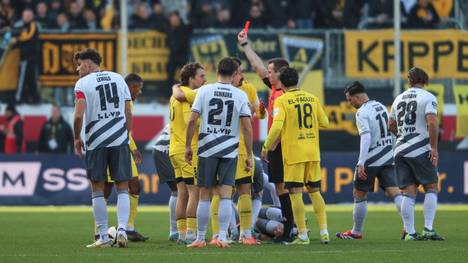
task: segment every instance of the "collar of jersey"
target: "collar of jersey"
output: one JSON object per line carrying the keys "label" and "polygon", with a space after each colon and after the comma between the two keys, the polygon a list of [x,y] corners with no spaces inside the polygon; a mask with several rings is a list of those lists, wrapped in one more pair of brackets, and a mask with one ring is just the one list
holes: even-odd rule
{"label": "collar of jersey", "polygon": [[285,92],[291,92],[300,90],[298,89],[300,88],[296,88],[294,89],[290,89]]}

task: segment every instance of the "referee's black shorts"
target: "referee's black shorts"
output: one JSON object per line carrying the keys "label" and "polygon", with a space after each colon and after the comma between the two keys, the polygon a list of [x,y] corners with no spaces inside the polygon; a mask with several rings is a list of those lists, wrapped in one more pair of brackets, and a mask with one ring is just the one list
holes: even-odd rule
{"label": "referee's black shorts", "polygon": [[282,155],[281,144],[278,144],[275,150],[273,151],[268,152],[268,158],[269,162],[268,169],[269,182],[274,183],[283,183],[284,181],[284,177],[283,160]]}

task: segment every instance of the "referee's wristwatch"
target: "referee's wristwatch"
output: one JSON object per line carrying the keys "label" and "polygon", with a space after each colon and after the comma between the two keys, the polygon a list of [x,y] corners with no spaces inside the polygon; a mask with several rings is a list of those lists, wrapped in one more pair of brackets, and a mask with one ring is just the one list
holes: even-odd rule
{"label": "referee's wristwatch", "polygon": [[246,47],[244,46],[248,45],[248,41],[245,42],[240,44],[242,47]]}

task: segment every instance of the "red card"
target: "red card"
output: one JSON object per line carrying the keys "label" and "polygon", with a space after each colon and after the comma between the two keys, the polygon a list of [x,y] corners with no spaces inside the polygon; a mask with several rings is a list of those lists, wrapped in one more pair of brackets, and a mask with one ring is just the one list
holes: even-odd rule
{"label": "red card", "polygon": [[244,27],[244,31],[246,35],[248,34],[249,26],[250,26],[250,22],[248,19],[245,23]]}

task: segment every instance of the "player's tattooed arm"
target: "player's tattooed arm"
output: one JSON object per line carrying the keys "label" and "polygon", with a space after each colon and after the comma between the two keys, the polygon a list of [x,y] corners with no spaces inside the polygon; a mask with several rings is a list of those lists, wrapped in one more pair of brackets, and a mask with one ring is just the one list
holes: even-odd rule
{"label": "player's tattooed arm", "polygon": [[244,51],[245,54],[248,60],[252,67],[260,78],[263,79],[267,77],[268,77],[268,71],[263,62],[261,59],[252,48],[248,42],[247,35],[243,30],[238,34],[238,43],[243,47]]}
{"label": "player's tattooed arm", "polygon": [[126,123],[128,132],[132,131],[131,130],[132,124],[132,112],[131,101],[129,100],[125,102],[125,111]]}
{"label": "player's tattooed arm", "polygon": [[430,140],[431,149],[430,156],[431,161],[435,167],[438,165],[438,125],[437,116],[434,114],[428,114],[427,113],[426,118],[428,129]]}
{"label": "player's tattooed arm", "polygon": [[84,150],[84,144],[81,138],[81,132],[83,124],[83,118],[86,106],[86,102],[84,98],[80,99],[77,99],[75,106],[74,119],[73,123],[74,133],[74,142],[75,152],[81,159],[82,155],[82,150]]}
{"label": "player's tattooed arm", "polygon": [[388,128],[390,131],[391,132],[395,135],[397,135],[397,124],[395,120],[391,118],[389,118],[388,124]]}

